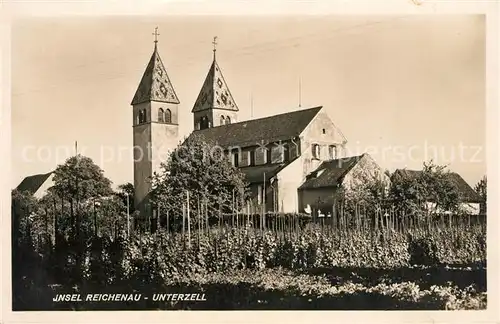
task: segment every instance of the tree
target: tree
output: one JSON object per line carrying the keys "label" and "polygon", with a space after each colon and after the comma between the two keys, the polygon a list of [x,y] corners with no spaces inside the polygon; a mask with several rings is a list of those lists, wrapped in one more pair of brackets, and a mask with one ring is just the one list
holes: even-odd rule
{"label": "tree", "polygon": [[11,241],[12,245],[11,249],[12,253],[11,257],[12,275],[12,303],[14,311],[20,307],[26,307],[30,302],[30,296],[34,295],[35,289],[41,284],[47,284],[40,279],[45,278],[40,256],[36,248],[36,242],[34,239],[39,235],[33,229],[34,224],[33,220],[38,208],[38,201],[29,191],[19,191],[15,189],[12,192],[12,208],[11,212],[12,222],[12,234]]}
{"label": "tree", "polygon": [[[64,206],[65,202],[69,202],[71,228],[74,234],[71,238],[69,250],[75,255],[75,278],[76,282],[82,282],[84,275],[84,256],[88,245],[87,239],[95,232],[92,228],[92,224],[97,225],[96,213],[93,208],[96,202],[101,198],[106,197],[112,194],[111,181],[105,177],[102,169],[98,166],[89,158],[79,154],[68,159],[62,165],[58,165],[54,173],[53,180],[54,184],[48,191],[61,199],[61,205]],[[111,217],[114,215],[105,215]]]}
{"label": "tree", "polygon": [[387,199],[389,183],[389,178],[385,172],[374,172],[361,168],[352,173],[351,181],[347,182],[344,181],[340,189],[336,195],[342,201],[343,212],[352,217],[357,223],[362,219],[369,220],[372,226],[376,225],[376,219],[380,217],[380,213],[388,208],[388,199]]}
{"label": "tree", "polygon": [[122,184],[118,186],[116,193],[117,197],[119,197],[122,201],[124,206],[126,207],[127,206],[127,202],[128,200],[129,212],[132,214],[135,210],[134,202],[134,198],[135,190],[133,184],[128,182],[129,183]]}
{"label": "tree", "polygon": [[486,213],[487,193],[487,179],[486,175],[475,185],[474,189],[476,192],[481,198],[481,213]]}
{"label": "tree", "polygon": [[378,172],[358,172],[353,175],[352,183],[348,186],[345,186],[344,192],[344,196],[347,200],[357,204],[361,204],[373,206],[377,208],[382,208],[386,207],[387,197],[389,185],[388,177],[380,176]]}
{"label": "tree", "polygon": [[38,201],[32,194],[26,191],[19,191],[15,189],[11,193],[12,203],[11,207],[12,227],[12,247],[17,246],[23,242],[31,242],[28,244],[32,244],[32,219],[34,214],[38,208]]}
{"label": "tree", "polygon": [[[58,166],[54,172],[53,180],[54,184],[49,190],[65,201],[69,201],[71,220],[76,220],[73,224],[74,231],[78,237],[80,233],[81,218],[79,205],[83,204],[88,206],[90,202],[112,194],[111,181],[104,176],[104,171],[89,158],[79,154],[66,160],[64,164]],[[78,209],[75,218],[75,205]]]}
{"label": "tree", "polygon": [[114,238],[125,233],[126,227],[126,207],[123,203],[122,199],[116,196],[111,196],[111,197],[99,199],[95,202],[93,227],[94,236],[106,236],[110,238]]}
{"label": "tree", "polygon": [[41,220],[47,237],[53,238],[55,244],[59,238],[70,236],[72,230],[70,220],[68,217],[64,217],[63,213],[68,211],[70,208],[65,208],[64,203],[60,197],[55,194],[53,190],[48,190],[50,191],[39,200],[39,208],[41,215]]}
{"label": "tree", "polygon": [[399,208],[415,215],[424,215],[429,217],[432,215],[447,212],[455,213],[459,211],[460,201],[460,196],[459,191],[449,175],[449,170],[444,166],[435,165],[432,161],[423,163],[423,170],[419,172],[411,172],[406,176],[402,176],[401,173],[395,173],[391,179],[390,194],[390,198],[393,204]]}
{"label": "tree", "polygon": [[111,181],[104,176],[104,171],[89,158],[79,154],[66,160],[64,164],[58,166],[55,171],[53,180],[54,184],[52,190],[62,196],[72,199],[83,201],[94,198],[106,196],[112,194]]}
{"label": "tree", "polygon": [[168,211],[172,215],[182,215],[183,204],[186,200],[186,191],[190,192],[190,210],[195,224],[197,215],[201,215],[200,208],[206,208],[210,213],[218,212],[227,213],[233,211],[236,206],[233,202],[237,202],[240,209],[247,195],[246,189],[247,185],[240,170],[232,165],[226,154],[212,142],[205,142],[202,137],[189,138],[171,153],[166,163],[162,163],[160,173],[154,174],[152,180],[152,199],[160,208],[163,214]]}

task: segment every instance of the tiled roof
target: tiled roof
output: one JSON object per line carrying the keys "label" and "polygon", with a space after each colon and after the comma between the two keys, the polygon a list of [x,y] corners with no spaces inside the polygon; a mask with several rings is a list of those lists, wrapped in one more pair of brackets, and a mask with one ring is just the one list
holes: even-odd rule
{"label": "tiled roof", "polygon": [[219,66],[214,58],[211,66],[197,98],[193,107],[192,112],[200,111],[212,108],[225,109],[227,110],[238,111],[238,108],[223,76]]}
{"label": "tiled roof", "polygon": [[461,193],[463,199],[468,202],[481,202],[481,198],[480,197],[468,183],[457,173],[453,172],[449,174],[450,179],[457,187]]}
{"label": "tiled roof", "polygon": [[[463,202],[477,203],[481,202],[481,198],[467,182],[457,173],[453,172],[446,173],[446,174],[451,182],[456,186],[460,193]],[[396,169],[393,174],[392,178],[396,176],[401,176],[407,178],[415,178],[421,175],[423,171],[417,170]]]}
{"label": "tiled roof", "polygon": [[50,176],[53,172],[48,172],[50,173],[43,174],[39,174],[31,176],[29,176],[23,179],[21,183],[16,187],[16,190],[21,191],[26,191],[32,194],[35,194],[37,190],[41,187]]}
{"label": "tiled roof", "polygon": [[134,105],[145,102],[151,101],[155,101],[178,104],[179,100],[177,96],[160,57],[158,53],[156,45],[155,44],[155,49],[147,66],[140,82],[131,104]]}
{"label": "tiled roof", "polygon": [[322,162],[318,168],[307,176],[306,181],[298,189],[310,189],[328,187],[335,187],[341,184],[345,175],[353,168],[364,155],[359,156],[355,156],[349,157],[326,161]]}
{"label": "tiled roof", "polygon": [[266,143],[288,140],[294,137],[299,136],[302,132],[323,107],[316,107],[307,109],[299,110],[258,119],[256,119],[199,130],[192,132],[188,138],[197,137],[204,141],[209,142],[216,143],[222,147],[226,148],[230,146],[235,146],[244,147],[257,145],[263,141]]}

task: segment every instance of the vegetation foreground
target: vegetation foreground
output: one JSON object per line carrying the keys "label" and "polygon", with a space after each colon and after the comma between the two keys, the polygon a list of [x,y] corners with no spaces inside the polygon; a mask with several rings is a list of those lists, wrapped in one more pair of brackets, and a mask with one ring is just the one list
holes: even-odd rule
{"label": "vegetation foreground", "polygon": [[[12,254],[13,310],[26,310],[237,309],[365,309],[486,309],[486,221],[460,212],[460,195],[455,185],[447,181],[443,168],[424,164],[424,170],[418,178],[391,182],[389,188],[375,180],[371,181],[361,178],[355,189],[341,188],[335,208],[329,221],[316,224],[316,219],[299,215],[267,215],[264,204],[250,209],[242,174],[227,160],[200,162],[196,155],[203,150],[193,150],[194,157],[176,160],[174,153],[169,159],[164,172],[153,179],[152,199],[158,209],[156,218],[141,219],[133,204],[134,187],[130,184],[119,186],[115,193],[103,172],[90,158],[73,156],[55,170],[54,184],[40,200],[28,192],[12,191]],[[150,298],[130,302],[52,301],[56,294],[141,294]],[[204,295],[205,301],[154,301],[153,294],[169,294],[195,293]],[[475,188],[486,204],[486,177]],[[437,206],[453,212],[453,217],[442,217]],[[429,196],[437,203],[431,209],[424,202]],[[241,206],[246,206],[248,215],[240,214]],[[259,209],[259,218],[249,216]],[[195,148],[202,144],[192,143]]]}
{"label": "vegetation foreground", "polygon": [[[16,309],[34,310],[162,309],[393,309],[486,309],[486,250],[484,226],[475,226],[466,231],[444,229],[433,232],[415,231],[404,234],[390,231],[371,235],[357,231],[333,235],[311,225],[299,235],[254,230],[229,228],[193,233],[190,243],[183,234],[162,233],[134,237],[132,240],[99,238],[90,239],[84,253],[83,269],[77,267],[70,248],[45,254],[27,252],[17,256],[31,266],[21,268],[23,278],[32,278],[19,281]],[[63,293],[139,293],[151,299],[138,302],[52,302],[52,297]],[[172,301],[154,302],[151,297],[156,293],[192,293],[205,294],[206,301]]]}

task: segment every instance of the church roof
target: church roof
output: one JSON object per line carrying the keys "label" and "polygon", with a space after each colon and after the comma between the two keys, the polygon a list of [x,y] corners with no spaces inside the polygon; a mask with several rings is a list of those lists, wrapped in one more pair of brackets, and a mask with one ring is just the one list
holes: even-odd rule
{"label": "church roof", "polygon": [[31,194],[35,194],[40,188],[47,180],[52,174],[54,172],[50,172],[45,174],[40,174],[29,176],[23,179],[21,183],[16,187],[16,190],[21,191],[19,192],[25,191],[29,192]]}
{"label": "church roof", "polygon": [[322,108],[318,107],[294,111],[262,118],[256,119],[199,130],[192,132],[188,138],[197,137],[201,138],[204,142],[211,142],[226,148],[230,146],[235,146],[246,147],[259,145],[263,141],[269,143],[287,140],[300,135]]}
{"label": "church roof", "polygon": [[234,111],[238,111],[238,108],[234,100],[220,69],[214,56],[214,59],[197,98],[193,107],[192,112],[195,112],[213,108],[220,109],[224,109]]}
{"label": "church roof", "polygon": [[177,104],[180,103],[165,68],[159,55],[156,44],[155,45],[154,51],[143,75],[131,104],[134,105],[145,102],[154,101]]}
{"label": "church roof", "polygon": [[335,187],[341,184],[345,176],[364,156],[364,155],[341,158],[322,162],[318,168],[307,176],[305,182],[298,189],[309,189],[329,187]]}

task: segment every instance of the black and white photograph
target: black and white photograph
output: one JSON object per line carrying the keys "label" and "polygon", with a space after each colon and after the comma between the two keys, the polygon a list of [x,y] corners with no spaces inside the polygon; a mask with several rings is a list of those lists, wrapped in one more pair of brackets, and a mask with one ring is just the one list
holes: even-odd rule
{"label": "black and white photograph", "polygon": [[230,310],[363,311],[484,311],[492,307],[487,279],[487,224],[492,220],[490,174],[498,175],[498,164],[488,164],[488,140],[487,16],[483,14],[299,15],[164,15],[160,11],[155,15],[22,17],[12,21],[10,32],[11,126],[10,216],[3,215],[10,228],[10,266],[12,312],[55,311],[225,311]]}

